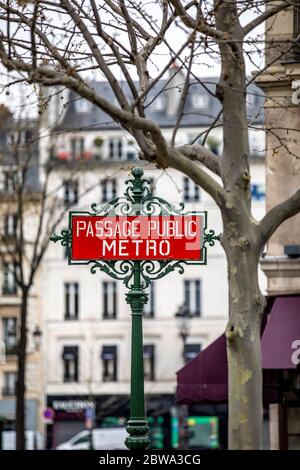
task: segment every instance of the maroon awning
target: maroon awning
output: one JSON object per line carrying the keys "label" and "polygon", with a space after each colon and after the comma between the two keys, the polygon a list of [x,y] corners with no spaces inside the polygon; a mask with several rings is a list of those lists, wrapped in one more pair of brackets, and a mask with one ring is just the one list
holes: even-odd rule
{"label": "maroon awning", "polygon": [[263,369],[295,369],[300,363],[300,295],[298,296],[283,296],[277,297],[274,303],[263,334],[261,343],[262,347],[262,363]]}
{"label": "maroon awning", "polygon": [[198,403],[221,402],[226,401],[228,393],[227,376],[227,363],[226,340],[224,334],[200,353],[192,360],[180,370],[177,373],[177,402],[182,403]]}
{"label": "maroon awning", "polygon": [[[264,404],[277,402],[281,397],[280,386],[277,369],[296,368],[296,357],[300,363],[300,296],[281,296],[277,297],[269,297],[264,317],[262,329],[263,383]],[[227,363],[227,356],[225,335],[223,334],[189,363],[177,372],[177,403],[199,403],[226,402],[228,394]]]}

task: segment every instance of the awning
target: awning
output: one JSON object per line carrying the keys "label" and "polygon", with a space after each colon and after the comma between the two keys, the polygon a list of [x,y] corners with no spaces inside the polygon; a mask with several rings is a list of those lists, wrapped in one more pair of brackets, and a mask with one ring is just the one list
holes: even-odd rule
{"label": "awning", "polygon": [[190,403],[219,402],[226,401],[228,392],[227,379],[227,359],[225,335],[224,334],[200,353],[177,373],[177,401],[180,403]]}
{"label": "awning", "polygon": [[298,296],[285,296],[277,297],[274,304],[262,337],[262,361],[263,369],[296,369],[300,362],[300,295]]}
{"label": "awning", "polygon": [[[300,295],[288,296],[269,297],[263,320],[262,329],[263,394],[264,403],[276,403],[281,398],[280,385],[277,370],[297,367],[300,362]],[[227,401],[228,394],[227,361],[226,340],[224,334],[201,352],[190,362],[177,372],[177,403],[218,403]]]}
{"label": "awning", "polygon": [[78,355],[78,346],[65,346],[63,349],[63,353],[62,355],[63,359],[68,360],[74,360]]}

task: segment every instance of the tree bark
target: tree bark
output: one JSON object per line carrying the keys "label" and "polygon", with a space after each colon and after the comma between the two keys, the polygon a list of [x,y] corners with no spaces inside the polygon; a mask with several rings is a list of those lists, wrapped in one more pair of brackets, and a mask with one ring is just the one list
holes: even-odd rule
{"label": "tree bark", "polygon": [[229,389],[228,393],[229,407],[229,448],[235,450],[260,450],[263,446],[263,413],[262,390],[262,374],[260,336],[262,315],[265,305],[265,299],[260,290],[258,282],[258,263],[259,255],[249,236],[236,239],[225,240],[224,245],[228,262],[229,296],[229,320],[226,328],[227,350],[229,379],[228,383]]}
{"label": "tree bark", "polygon": [[18,350],[18,371],[16,393],[16,450],[25,450],[26,446],[25,439],[25,389],[26,357],[27,335],[27,327],[26,329],[27,317],[28,293],[23,290],[22,293],[22,300],[20,318],[21,321],[20,326],[20,336]]}

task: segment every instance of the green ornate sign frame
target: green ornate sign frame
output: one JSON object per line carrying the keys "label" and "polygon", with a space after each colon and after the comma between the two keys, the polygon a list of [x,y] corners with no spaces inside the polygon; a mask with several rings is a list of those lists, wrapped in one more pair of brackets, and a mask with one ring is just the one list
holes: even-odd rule
{"label": "green ornate sign frame", "polygon": [[[60,241],[62,246],[66,247],[68,251],[68,265],[91,264],[90,270],[93,275],[99,270],[105,273],[114,279],[123,281],[128,290],[125,301],[131,306],[132,322],[131,378],[130,415],[126,429],[129,434],[125,442],[128,449],[145,449],[151,444],[148,435],[149,428],[145,410],[144,386],[143,351],[143,342],[142,323],[143,309],[148,300],[148,295],[145,291],[152,281],[159,279],[172,272],[178,270],[178,274],[183,274],[186,265],[205,265],[207,261],[207,245],[212,246],[220,239],[221,235],[216,235],[213,230],[207,231],[207,212],[184,212],[184,203],[180,203],[179,209],[162,198],[152,195],[150,180],[143,178],[143,169],[136,167],[131,170],[132,178],[126,181],[127,187],[123,197],[114,198],[106,203],[99,205],[94,202],[91,206],[92,212],[70,211],[69,216],[69,229],[63,229],[59,235],[53,234],[49,239],[55,243]],[[203,235],[201,242],[201,259],[195,261],[177,260],[89,260],[81,262],[73,261],[71,257],[72,235],[71,224],[73,214],[95,216],[122,216],[143,215],[148,216],[159,215],[163,216],[174,215],[202,215],[204,222],[202,229]]]}

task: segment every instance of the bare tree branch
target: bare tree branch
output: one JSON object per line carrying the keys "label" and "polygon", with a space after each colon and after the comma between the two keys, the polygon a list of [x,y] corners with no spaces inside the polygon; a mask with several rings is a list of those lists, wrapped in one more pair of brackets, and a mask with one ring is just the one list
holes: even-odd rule
{"label": "bare tree branch", "polygon": [[181,153],[186,157],[194,161],[197,161],[203,164],[207,168],[215,174],[220,176],[219,158],[208,149],[201,145],[193,144],[195,145],[183,145],[174,148]]}

